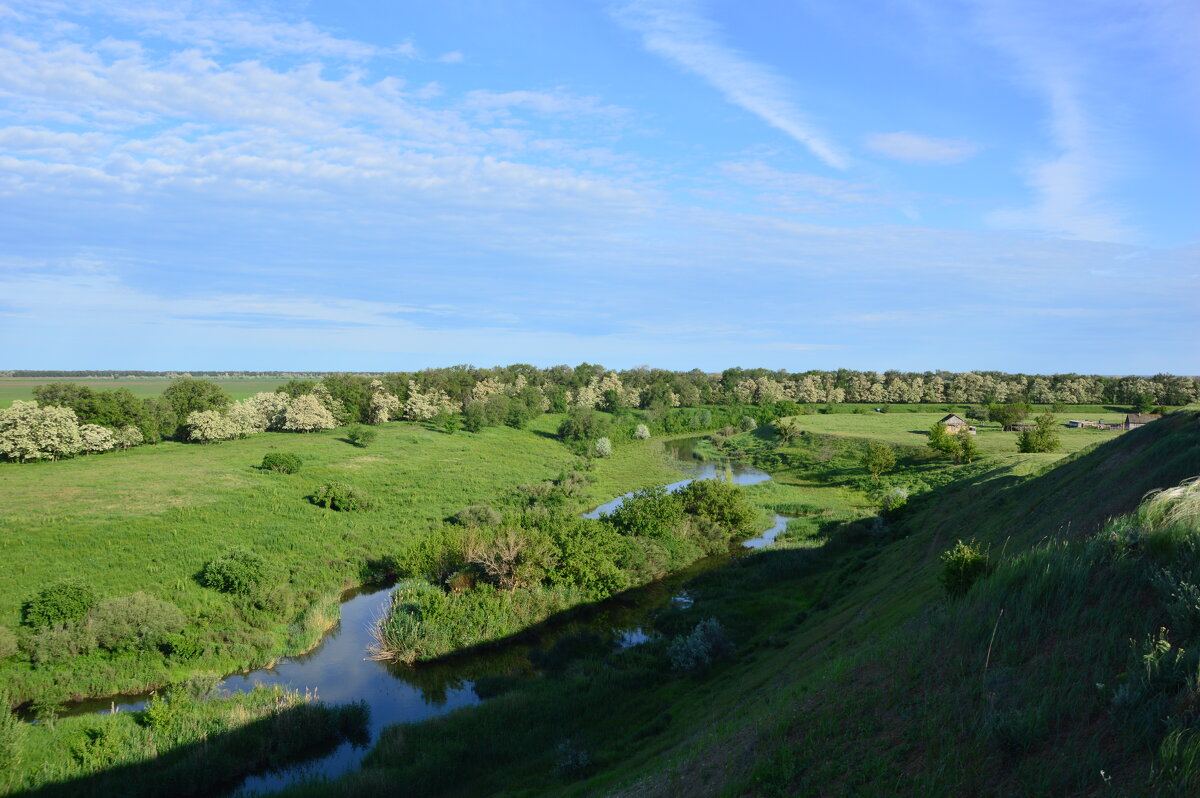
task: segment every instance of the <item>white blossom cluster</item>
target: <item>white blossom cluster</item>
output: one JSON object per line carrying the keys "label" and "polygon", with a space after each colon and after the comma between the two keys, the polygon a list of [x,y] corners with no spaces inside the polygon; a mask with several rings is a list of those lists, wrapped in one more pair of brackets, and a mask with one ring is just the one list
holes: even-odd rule
{"label": "white blossom cluster", "polygon": [[386,391],[382,382],[374,379],[370,384],[371,393],[370,408],[370,424],[382,424],[397,417],[400,411],[402,402],[396,396]]}
{"label": "white blossom cluster", "polygon": [[334,428],[339,425],[334,411],[344,412],[342,403],[330,396],[327,390],[316,391],[293,398],[281,392],[263,392],[234,403],[226,411],[210,410],[192,412],[186,419],[189,440],[202,443],[212,443],[246,437],[266,430],[308,432]]}
{"label": "white blossom cluster", "polygon": [[[600,405],[606,392],[611,390],[616,392],[621,405],[627,407],[638,407],[641,397],[641,390],[634,387],[625,387],[618,373],[610,371],[601,376],[594,376],[587,385],[579,387],[571,395],[570,402],[573,407],[584,409],[595,408]],[[677,396],[674,407],[679,405]]]}
{"label": "white blossom cluster", "polygon": [[414,381],[409,381],[409,398],[404,402],[403,415],[404,419],[412,421],[423,421],[431,419],[445,412],[455,412],[455,408],[453,403],[445,392],[439,389],[431,389],[427,392],[422,392]]}
{"label": "white blossom cluster", "polygon": [[0,455],[14,461],[54,460],[79,454],[99,453],[115,449],[126,449],[143,443],[143,432],[133,425],[117,430],[94,424],[80,424],[73,410],[57,406],[41,406],[35,401],[17,400],[11,407],[0,410]]}
{"label": "white blossom cluster", "polygon": [[8,408],[0,409],[0,454],[9,459],[21,462],[36,460],[55,460],[80,453],[84,446],[77,417],[73,411],[67,408],[52,406],[40,407],[36,401],[25,401],[17,400]]}

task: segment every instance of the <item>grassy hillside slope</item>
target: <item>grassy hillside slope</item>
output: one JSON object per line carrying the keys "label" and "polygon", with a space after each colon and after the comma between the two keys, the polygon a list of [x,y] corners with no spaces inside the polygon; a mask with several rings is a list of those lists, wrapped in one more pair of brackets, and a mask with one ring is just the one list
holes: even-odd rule
{"label": "grassy hillside slope", "polygon": [[[661,640],[626,650],[576,657],[540,679],[490,687],[503,695],[475,708],[386,733],[362,772],[331,784],[297,789],[296,794],[335,795],[385,794],[404,783],[416,794],[599,795],[1113,795],[1192,794],[1200,785],[1199,680],[1200,590],[1200,517],[1171,521],[1156,504],[1134,513],[1145,493],[1200,474],[1200,414],[1184,412],[1056,462],[994,457],[920,497],[889,524],[854,521],[822,540],[788,544],[742,558],[737,565],[705,573],[687,586],[694,603],[678,605],[654,621]],[[668,645],[706,618],[718,619],[734,647],[710,668],[682,672],[673,667]],[[959,598],[949,599],[939,584],[942,554],[959,539],[972,540],[989,553],[993,570]]]}

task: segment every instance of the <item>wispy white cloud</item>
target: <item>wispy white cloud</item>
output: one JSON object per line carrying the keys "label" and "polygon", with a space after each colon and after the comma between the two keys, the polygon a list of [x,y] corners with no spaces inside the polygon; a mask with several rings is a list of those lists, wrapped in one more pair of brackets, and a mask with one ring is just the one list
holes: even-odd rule
{"label": "wispy white cloud", "polygon": [[613,15],[618,21],[640,34],[646,48],[707,81],[730,102],[754,114],[808,148],[812,154],[829,166],[840,169],[848,167],[848,158],[810,122],[793,100],[787,83],[767,66],[756,62],[722,42],[716,26],[696,12],[694,3],[689,0],[634,0],[614,8]]}
{"label": "wispy white cloud", "polygon": [[865,143],[868,148],[887,157],[911,163],[938,164],[944,165],[964,162],[974,156],[981,149],[978,144],[967,140],[934,138],[908,132],[873,133],[865,138]]}
{"label": "wispy white cloud", "polygon": [[1036,195],[1031,207],[1002,209],[990,214],[990,221],[1000,227],[1040,230],[1073,238],[1107,241],[1126,241],[1136,236],[1128,227],[1123,213],[1104,195],[1110,178],[1123,169],[1122,156],[1089,109],[1090,83],[1089,57],[1070,39],[1070,33],[1048,11],[1052,7],[1015,0],[976,3],[978,23],[985,36],[1018,66],[1018,75],[1043,98],[1048,110],[1048,134],[1058,154],[1048,158],[1036,159],[1024,168],[1025,179]]}

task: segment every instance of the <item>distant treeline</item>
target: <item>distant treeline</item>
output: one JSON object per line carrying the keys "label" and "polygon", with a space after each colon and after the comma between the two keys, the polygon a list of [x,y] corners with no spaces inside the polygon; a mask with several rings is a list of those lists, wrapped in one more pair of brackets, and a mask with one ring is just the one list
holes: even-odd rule
{"label": "distant treeline", "polygon": [[[53,379],[76,378],[102,379],[145,378],[172,379],[189,376],[222,379],[257,378],[284,378],[318,377],[337,372],[305,371],[150,371],[126,370],[0,370],[0,377],[19,378],[44,378]],[[371,372],[355,372],[366,375]]]}
{"label": "distant treeline", "polygon": [[[634,407],[649,408],[657,403],[670,406],[789,400],[805,403],[977,403],[1025,401],[1041,404],[1134,404],[1143,396],[1163,405],[1182,405],[1200,399],[1200,378],[1167,374],[1119,376],[1085,375],[1073,373],[1043,375],[992,371],[961,372],[935,371],[922,372],[835,370],[813,370],[796,373],[780,370],[731,368],[720,372],[672,371],[642,367],[616,371],[585,362],[575,367],[561,365],[543,369],[526,364],[487,368],[464,365],[410,372],[170,371],[129,371],[107,370],[52,371],[24,370],[0,371],[0,377],[53,379],[82,378],[100,379],[201,377],[210,379],[277,378],[284,380],[338,376],[380,379],[395,386],[406,386],[410,380],[423,388],[442,390],[465,405],[475,384],[489,378],[511,384],[521,375],[522,382],[542,389],[576,391],[611,374],[618,377],[624,389],[640,393]],[[393,392],[403,396],[402,388]]]}

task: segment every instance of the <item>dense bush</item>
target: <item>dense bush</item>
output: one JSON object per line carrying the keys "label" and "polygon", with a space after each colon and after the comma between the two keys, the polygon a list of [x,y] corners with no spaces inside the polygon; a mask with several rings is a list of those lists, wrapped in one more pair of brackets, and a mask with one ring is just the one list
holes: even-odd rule
{"label": "dense bush", "polygon": [[689,634],[675,637],[668,646],[667,653],[673,670],[690,671],[703,669],[725,654],[732,648],[719,621],[714,618],[709,618],[699,622]]}
{"label": "dense bush", "polygon": [[41,628],[37,633],[30,636],[26,641],[31,661],[36,665],[41,665],[65,662],[77,656],[91,652],[96,646],[96,641],[94,636],[84,623],[68,622]]}
{"label": "dense bush", "polygon": [[94,607],[89,615],[88,623],[99,645],[109,650],[118,651],[155,648],[167,640],[168,636],[180,632],[186,621],[181,611],[173,604],[139,592],[130,596],[103,600]]}
{"label": "dense bush", "polygon": [[453,520],[460,525],[472,527],[486,527],[495,526],[501,523],[502,517],[498,511],[486,504],[473,504],[461,510],[453,516]]}
{"label": "dense bush", "polygon": [[77,580],[65,579],[46,587],[24,605],[23,619],[26,624],[38,628],[46,627],[56,624],[72,623],[82,621],[95,604],[97,598],[91,587]]}
{"label": "dense bush", "polygon": [[603,435],[607,430],[609,425],[606,418],[592,410],[585,409],[572,411],[560,424],[557,431],[558,437],[565,442],[579,442],[595,440]]}
{"label": "dense bush", "polygon": [[959,540],[953,548],[944,553],[941,558],[943,569],[939,578],[948,595],[955,597],[962,596],[981,578],[987,575],[991,569],[988,555],[977,547],[974,542],[968,543]]}
{"label": "dense bush", "polygon": [[346,432],[346,439],[352,444],[358,447],[362,448],[367,446],[377,438],[377,431],[361,425],[355,425],[348,428]]}
{"label": "dense bush", "polygon": [[636,542],[624,538],[608,524],[598,524],[581,519],[573,519],[553,526],[548,533],[559,553],[559,564],[550,577],[554,583],[582,588],[598,598],[605,598],[630,586],[632,582],[630,575],[619,564],[625,557],[627,547],[636,546]]}
{"label": "dense bush", "polygon": [[300,471],[302,464],[301,458],[297,454],[282,452],[274,452],[264,455],[261,465],[261,469],[290,474],[294,474]]}
{"label": "dense bush", "polygon": [[612,455],[613,448],[611,439],[607,437],[601,437],[594,443],[594,452],[597,457],[608,457]]}
{"label": "dense bush", "polygon": [[489,424],[489,419],[487,409],[485,403],[481,401],[473,401],[464,408],[463,415],[463,428],[467,431],[473,433],[478,433]]}
{"label": "dense bush", "polygon": [[685,512],[690,515],[704,517],[720,525],[732,538],[752,536],[757,530],[758,512],[736,485],[718,480],[697,480],[690,483],[678,492]]}
{"label": "dense bush", "polygon": [[328,483],[316,491],[311,498],[312,502],[318,506],[338,511],[359,511],[371,509],[372,505],[368,496],[361,490],[342,483]]}
{"label": "dense bush", "polygon": [[601,520],[622,534],[653,538],[670,535],[683,525],[684,517],[684,508],[679,496],[668,492],[664,487],[656,487],[637,492],[627,498],[611,513],[604,515]]}
{"label": "dense bush", "polygon": [[647,425],[643,423],[639,423],[634,430],[633,437],[636,439],[643,440],[648,439],[652,436]]}
{"label": "dense bush", "polygon": [[199,578],[202,585],[226,593],[242,596],[251,596],[259,593],[265,584],[268,576],[268,570],[266,562],[262,557],[246,549],[236,548],[217,557],[205,564]]}

